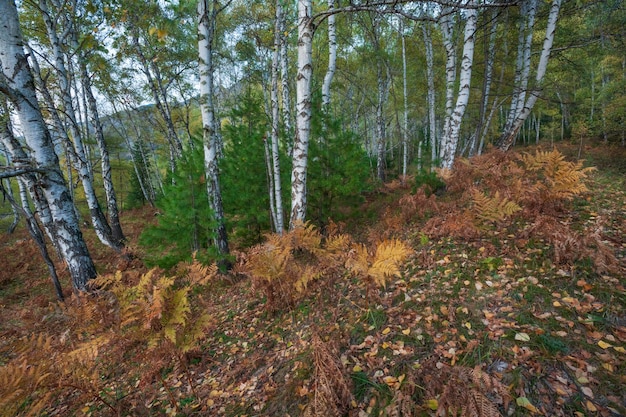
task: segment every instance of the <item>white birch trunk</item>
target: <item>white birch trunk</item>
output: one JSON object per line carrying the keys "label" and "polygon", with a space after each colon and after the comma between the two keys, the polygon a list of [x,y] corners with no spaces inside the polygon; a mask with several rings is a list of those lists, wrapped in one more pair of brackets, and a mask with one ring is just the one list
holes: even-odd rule
{"label": "white birch trunk", "polygon": [[289,82],[288,59],[288,54],[286,30],[286,25],[285,10],[282,6],[282,0],[277,0],[277,4],[280,3],[282,15],[279,22],[280,26],[280,68],[282,100],[282,113],[284,130],[287,138],[287,153],[291,158],[293,147],[293,126],[291,102],[291,96]]}
{"label": "white birch trunk", "polygon": [[[459,92],[454,110],[447,125],[448,129],[444,133],[442,140],[442,167],[448,169],[452,168],[459,139],[461,124],[469,99],[471,78],[477,22],[477,10],[473,8],[466,10],[467,18],[464,35],[464,45],[461,66]],[[469,3],[474,5],[474,0]]]}
{"label": "white birch trunk", "polygon": [[518,41],[518,49],[517,53],[513,95],[511,101],[511,105],[505,126],[505,130],[509,130],[524,106],[530,71],[530,61],[533,31],[534,24],[537,8],[537,0],[525,0],[521,2],[520,10],[520,14],[524,20],[520,25]]}
{"label": "white birch trunk", "polygon": [[276,233],[281,234],[284,232],[284,214],[282,200],[282,195],[279,146],[279,129],[280,125],[279,112],[278,84],[280,52],[281,44],[281,28],[283,19],[281,0],[276,0],[276,6],[274,48],[272,59],[271,91],[270,95],[271,103],[272,127],[271,136],[271,170],[267,172],[271,175],[270,197],[272,212],[275,218],[274,224]]}
{"label": "white birch trunk", "polygon": [[5,94],[9,96],[15,107],[28,147],[32,150],[31,159],[33,166],[44,171],[30,190],[32,195],[40,194],[50,208],[50,221],[42,219],[42,223],[48,223],[47,230],[49,236],[55,240],[56,246],[67,266],[74,286],[78,290],[85,290],[88,281],[96,276],[96,270],[81,233],[67,186],[63,177],[50,135],[43,119],[34,88],[34,83],[28,62],[24,52],[22,36],[16,7],[14,1],[0,1],[0,59],[3,77],[2,84],[6,84]]}
{"label": "white birch trunk", "polygon": [[[444,125],[443,130],[444,138],[449,129],[449,124],[451,120],[452,116],[454,101],[454,90],[456,79],[456,51],[453,36],[454,10],[450,7],[445,7],[442,12],[442,17],[440,23],[443,37],[443,41],[446,52],[446,91],[445,114]],[[438,155],[442,157],[444,143],[441,141]]]}
{"label": "white birch trunk", "polygon": [[[215,221],[217,224],[215,232],[215,244],[220,254],[225,255],[229,254],[229,250],[219,181],[216,137],[216,123],[213,105],[213,79],[212,44],[214,37],[217,12],[215,0],[198,0],[198,32],[200,105],[203,125],[203,139],[205,172],[209,203],[213,211]],[[222,260],[223,265],[229,267],[228,261]]]}
{"label": "white birch trunk", "polygon": [[[323,81],[322,90],[322,109],[324,113],[328,113],[331,100],[330,88],[336,70],[337,48],[335,19],[337,15],[332,14],[327,18],[328,28],[328,38],[329,56],[328,67]],[[334,0],[328,0],[328,7],[330,11],[334,8]]]}
{"label": "white birch trunk", "polygon": [[73,147],[74,156],[73,161],[83,187],[93,226],[97,236],[102,243],[117,251],[121,251],[122,245],[112,237],[111,229],[101,208],[96,195],[93,183],[93,174],[83,142],[82,133],[79,128],[71,92],[70,77],[65,64],[64,54],[61,45],[61,41],[58,36],[56,23],[52,19],[48,7],[47,0],[40,0],[39,5],[52,49],[55,69],[58,78],[63,106],[63,113],[67,119]]}
{"label": "white birch trunk", "polygon": [[[403,114],[402,137],[403,160],[402,167],[402,182],[404,182],[406,178],[408,165],[408,104],[407,81],[406,45],[405,38],[404,27],[402,22],[400,26],[401,35],[402,53],[403,75]],[[418,147],[419,151],[418,163],[421,169],[421,146]]]}
{"label": "white birch trunk", "polygon": [[291,182],[291,204],[290,229],[294,228],[298,223],[305,220],[307,204],[307,173],[311,118],[311,87],[312,65],[312,47],[313,29],[311,25],[312,9],[312,0],[298,0],[298,69],[296,81],[296,99],[297,103],[296,112],[296,132],[293,150]]}
{"label": "white birch trunk", "polygon": [[436,123],[436,102],[434,76],[434,60],[433,53],[432,38],[429,23],[424,22],[422,28],[425,46],[426,56],[427,82],[428,90],[427,94],[429,137],[431,148],[431,164],[437,159],[438,153],[437,128]]}
{"label": "white birch trunk", "polygon": [[530,91],[529,96],[520,112],[509,130],[504,132],[497,145],[501,149],[506,151],[511,147],[516,136],[524,122],[530,114],[535,104],[541,93],[542,83],[545,76],[556,29],[556,25],[561,4],[561,0],[553,0],[551,5],[541,54],[537,69],[534,88]]}

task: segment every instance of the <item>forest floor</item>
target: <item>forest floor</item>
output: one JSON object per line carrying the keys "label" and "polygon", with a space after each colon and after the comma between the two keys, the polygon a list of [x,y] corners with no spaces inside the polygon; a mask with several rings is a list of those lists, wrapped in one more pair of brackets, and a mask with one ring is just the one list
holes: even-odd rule
{"label": "forest floor", "polygon": [[[431,194],[396,181],[368,196],[357,218],[332,227],[366,246],[372,258],[381,243],[399,239],[411,249],[398,276],[389,277],[385,286],[376,285],[368,274],[356,274],[336,263],[295,291],[251,278],[253,252],[238,252],[235,273],[224,277],[196,264],[149,273],[139,259],[128,260],[95,244],[95,236],[85,231],[100,272],[110,283],[135,290],[98,291],[97,295],[76,297],[67,290],[68,302],[57,303],[43,262],[24,229],[0,239],[0,416],[25,415],[59,416],[160,415],[237,416],[444,416],[526,416],[626,416],[626,151],[622,148],[586,147],[582,156],[598,170],[586,173],[586,191],[556,201],[546,197],[547,189],[534,188],[533,198],[519,197],[530,184],[516,180],[517,157],[497,155],[461,164],[444,191]],[[144,225],[155,220],[153,208],[122,213],[131,253],[140,253],[135,242]],[[488,197],[478,212],[480,194],[467,194],[476,185]],[[563,155],[576,157],[576,146],[561,146]],[[518,210],[508,204],[516,195],[521,202]],[[194,330],[193,323],[202,323],[201,335]],[[70,287],[61,269],[64,286]]]}

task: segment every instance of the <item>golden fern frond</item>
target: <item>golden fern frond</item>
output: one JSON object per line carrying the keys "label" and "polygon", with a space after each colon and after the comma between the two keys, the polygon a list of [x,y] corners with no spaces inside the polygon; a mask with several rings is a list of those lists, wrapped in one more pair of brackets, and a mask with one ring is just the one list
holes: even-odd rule
{"label": "golden fern frond", "polygon": [[344,253],[348,251],[350,247],[352,241],[349,235],[342,234],[338,234],[340,235],[335,235],[327,239],[325,246],[326,250],[331,253]]}
{"label": "golden fern frond", "polygon": [[367,249],[365,245],[359,244],[354,247],[354,248],[349,258],[346,262],[346,267],[356,275],[366,276],[370,266],[369,259],[369,254]]}
{"label": "golden fern frond", "polygon": [[391,277],[400,275],[400,264],[407,258],[411,251],[404,243],[398,240],[387,240],[379,244],[371,267],[369,268],[368,273],[374,280],[376,284],[385,287],[387,280]]}
{"label": "golden fern frond", "polygon": [[207,313],[205,313],[194,319],[193,324],[187,328],[186,326],[177,347],[184,353],[188,352],[196,348],[200,340],[204,339],[206,335],[205,331],[211,322],[211,316]]}
{"label": "golden fern frond", "polygon": [[308,283],[320,277],[321,273],[318,268],[311,266],[307,266],[299,271],[298,272],[299,277],[296,281],[294,285],[297,292],[302,294],[306,290]]}
{"label": "golden fern frond", "polygon": [[294,248],[307,250],[313,253],[318,253],[321,249],[322,236],[314,225],[308,222],[297,224],[289,234],[293,242],[293,246]]}
{"label": "golden fern frond", "polygon": [[196,260],[196,253],[194,253],[192,262],[188,266],[186,271],[186,275],[188,280],[191,285],[205,285],[215,278],[219,270],[215,263],[207,266],[203,264]]}
{"label": "golden fern frond", "polygon": [[492,198],[476,189],[472,189],[473,206],[474,212],[478,218],[487,221],[500,221],[522,209],[518,204],[500,195],[497,190]]}

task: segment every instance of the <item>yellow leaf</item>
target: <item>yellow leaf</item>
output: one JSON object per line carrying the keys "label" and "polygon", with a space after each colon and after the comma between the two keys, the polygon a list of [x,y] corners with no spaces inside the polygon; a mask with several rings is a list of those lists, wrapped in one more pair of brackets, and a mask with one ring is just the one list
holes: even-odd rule
{"label": "yellow leaf", "polygon": [[605,369],[610,372],[613,372],[613,365],[609,363],[604,363],[603,362],[602,367]]}
{"label": "yellow leaf", "polygon": [[409,335],[411,331],[411,329],[409,328],[402,330],[402,333],[405,335]]}
{"label": "yellow leaf", "polygon": [[557,301],[554,301],[553,304],[554,307],[560,307],[561,305],[561,303]]}
{"label": "yellow leaf", "polygon": [[385,342],[383,342],[382,347],[384,349],[388,348],[390,345],[389,343]]}
{"label": "yellow leaf", "polygon": [[427,402],[425,403],[426,407],[434,411],[436,411],[438,408],[438,400],[436,399],[430,399],[425,401]]}
{"label": "yellow leaf", "polygon": [[383,335],[389,334],[391,330],[388,326],[387,328],[385,328],[382,332]]}
{"label": "yellow leaf", "polygon": [[585,404],[586,408],[591,412],[596,412],[597,410],[597,409],[593,403],[591,401],[587,400]]}
{"label": "yellow leaf", "polygon": [[608,343],[603,341],[604,340],[600,340],[598,343],[598,347],[599,346],[603,349],[609,349],[607,348],[612,347],[612,345]]}
{"label": "yellow leaf", "polygon": [[613,346],[613,349],[621,353],[626,353],[626,349],[624,347],[618,346],[620,347]]}
{"label": "yellow leaf", "polygon": [[520,407],[526,408],[528,410],[534,413],[538,413],[538,409],[525,397],[518,397],[516,400],[516,404]]}
{"label": "yellow leaf", "polygon": [[360,372],[364,369],[359,365],[358,364],[353,367],[353,372]]}
{"label": "yellow leaf", "polygon": [[467,329],[471,329],[472,327],[470,322],[466,322],[464,325]]}
{"label": "yellow leaf", "polygon": [[515,340],[527,342],[530,341],[530,336],[527,334],[523,332],[519,332],[521,333],[516,333],[515,338]]}

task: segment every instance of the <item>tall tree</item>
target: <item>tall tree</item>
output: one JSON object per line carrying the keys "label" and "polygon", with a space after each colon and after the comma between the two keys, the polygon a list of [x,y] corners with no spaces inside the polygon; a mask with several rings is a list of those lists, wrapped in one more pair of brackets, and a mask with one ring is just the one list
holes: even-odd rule
{"label": "tall tree", "polygon": [[[464,34],[463,52],[459,80],[459,91],[453,112],[446,119],[442,140],[442,167],[450,169],[453,164],[459,139],[462,119],[466,109],[469,100],[474,51],[475,35],[477,24],[477,11],[474,7],[466,10],[467,19]],[[470,0],[469,5],[475,5],[474,0]]]}
{"label": "tall tree", "polygon": [[535,84],[529,93],[529,97],[524,102],[521,108],[510,127],[504,131],[497,143],[498,147],[503,150],[508,150],[512,145],[521,127],[531,112],[541,93],[542,84],[546,73],[548,62],[554,39],[559,11],[561,4],[561,0],[553,0],[551,5],[540,59],[537,67],[535,79]]}
{"label": "tall tree", "polygon": [[0,91],[7,96],[12,103],[19,118],[26,142],[31,151],[32,169],[37,171],[37,180],[29,184],[31,194],[35,201],[38,197],[49,206],[50,215],[49,219],[41,218],[49,236],[55,243],[57,248],[68,268],[74,287],[78,290],[85,290],[88,281],[96,276],[96,270],[86,245],[83,239],[68,188],[62,173],[49,131],[44,121],[37,99],[29,63],[25,54],[17,10],[13,0],[2,0],[0,5],[0,60],[2,67],[2,77],[0,77]]}
{"label": "tall tree", "polygon": [[305,220],[307,199],[307,189],[306,185],[307,177],[308,152],[311,124],[311,82],[313,61],[312,56],[313,29],[312,22],[312,0],[298,0],[298,53],[296,85],[296,132],[293,150],[291,182],[291,206],[290,229],[294,228],[297,223]]}
{"label": "tall tree", "polygon": [[[229,254],[229,248],[223,209],[219,178],[216,133],[217,135],[215,111],[213,104],[214,97],[213,74],[213,44],[216,26],[217,16],[230,2],[222,6],[215,0],[198,0],[198,36],[200,104],[203,127],[203,141],[206,181],[209,203],[213,211],[216,224],[215,243],[220,254],[224,256]],[[224,266],[229,266],[225,258],[222,262]]]}

